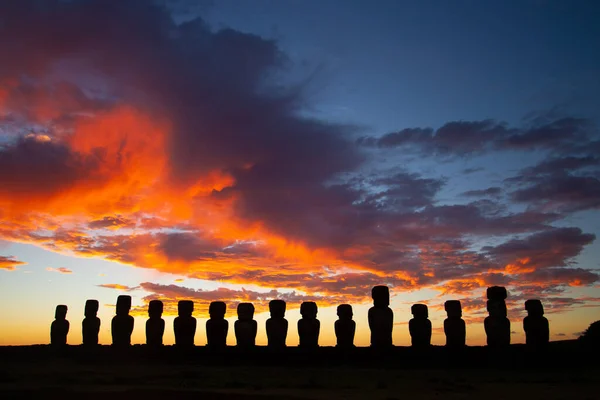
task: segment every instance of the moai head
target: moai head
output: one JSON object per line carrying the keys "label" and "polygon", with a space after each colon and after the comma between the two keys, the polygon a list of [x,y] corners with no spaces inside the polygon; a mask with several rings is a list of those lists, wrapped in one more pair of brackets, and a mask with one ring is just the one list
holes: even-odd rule
{"label": "moai head", "polygon": [[237,307],[237,311],[238,317],[239,320],[248,321],[253,319],[253,317],[255,309],[252,303],[239,303]]}
{"label": "moai head", "polygon": [[116,310],[116,314],[119,315],[128,315],[131,307],[131,296],[127,295],[119,295],[117,299]]}
{"label": "moai head", "polygon": [[428,317],[428,307],[424,304],[413,304],[411,308],[411,312],[416,319],[427,319]]}
{"label": "moai head", "polygon": [[98,300],[93,300],[91,299],[86,301],[85,305],[85,309],[84,313],[85,317],[96,317],[99,308],[99,304]]}
{"label": "moai head", "polygon": [[67,315],[68,307],[65,305],[57,305],[55,311],[55,319],[58,320],[65,320]]}
{"label": "moai head", "polygon": [[449,300],[445,302],[444,307],[448,317],[451,318],[458,318],[462,317],[462,313],[461,304],[459,300]]}
{"label": "moai head", "polygon": [[337,313],[338,317],[342,320],[352,320],[353,316],[353,313],[352,306],[348,304],[342,304],[337,307]]}
{"label": "moai head", "polygon": [[178,315],[181,317],[191,317],[194,309],[194,305],[193,301],[189,300],[180,300],[178,303]]}
{"label": "moai head", "polygon": [[544,311],[543,306],[540,300],[536,299],[530,299],[525,302],[525,308],[528,313],[529,316],[536,317],[540,317],[544,315]]}
{"label": "moai head", "polygon": [[372,297],[374,301],[374,306],[384,308],[389,306],[389,288],[386,286],[374,286],[372,289]]}
{"label": "moai head", "polygon": [[309,319],[316,319],[318,311],[317,303],[313,302],[303,302],[300,308],[300,312],[302,316],[302,318]]}
{"label": "moai head", "polygon": [[226,305],[224,302],[220,301],[215,301],[210,303],[209,308],[209,314],[211,319],[224,319],[224,318],[226,311]]}
{"label": "moai head", "polygon": [[283,300],[271,300],[269,303],[269,308],[271,317],[274,318],[284,318],[286,309],[286,302]]}
{"label": "moai head", "polygon": [[497,286],[487,287],[487,299],[490,300],[506,300],[507,296],[507,291],[505,287]]}
{"label": "moai head", "polygon": [[158,300],[152,300],[149,302],[148,309],[148,313],[150,318],[161,318],[163,311],[163,305],[162,301]]}
{"label": "moai head", "polygon": [[488,300],[487,303],[487,309],[491,317],[506,317],[507,315],[507,310],[505,302],[502,300]]}

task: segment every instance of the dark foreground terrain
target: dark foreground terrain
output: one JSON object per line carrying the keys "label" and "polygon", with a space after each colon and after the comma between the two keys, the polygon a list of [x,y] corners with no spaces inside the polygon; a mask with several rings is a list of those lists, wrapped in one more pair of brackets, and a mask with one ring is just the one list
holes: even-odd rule
{"label": "dark foreground terrain", "polygon": [[383,352],[376,352],[368,348],[357,348],[350,352],[324,347],[310,353],[301,352],[299,348],[289,348],[279,354],[260,347],[248,352],[231,347],[219,352],[201,347],[182,352],[168,345],[159,351],[151,351],[144,346],[134,346],[124,351],[105,346],[90,350],[75,345],[59,351],[48,346],[0,347],[0,399],[25,398],[61,399],[69,398],[88,399],[333,399],[548,399],[600,399],[600,368],[595,353],[580,347],[576,341],[552,342],[546,354],[532,353],[520,344],[496,353],[484,347],[470,347],[459,353],[449,352],[444,347],[436,347],[423,351],[400,347]]}

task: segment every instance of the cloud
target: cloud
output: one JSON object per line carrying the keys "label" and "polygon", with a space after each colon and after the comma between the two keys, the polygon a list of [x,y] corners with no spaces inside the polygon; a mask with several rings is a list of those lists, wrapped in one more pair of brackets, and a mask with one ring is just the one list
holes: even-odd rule
{"label": "cloud", "polygon": [[10,271],[15,271],[18,266],[28,264],[26,263],[18,260],[13,256],[0,256],[0,269]]}
{"label": "cloud", "polygon": [[501,194],[502,192],[502,188],[498,187],[492,187],[482,190],[473,190],[462,193],[463,196],[470,197],[476,197],[497,196]]}
{"label": "cloud", "polygon": [[134,287],[130,287],[125,285],[117,284],[99,284],[101,285],[96,285],[99,287],[113,289],[123,291],[131,291],[139,288],[138,286]]}
{"label": "cloud", "polygon": [[[68,255],[97,258],[197,279],[219,280],[231,284],[260,286],[263,291],[198,291],[174,285],[141,284],[150,296],[166,296],[173,311],[179,295],[206,303],[215,297],[256,301],[264,309],[268,297],[283,296],[295,304],[309,297],[325,304],[368,301],[370,286],[386,283],[398,292],[430,287],[443,295],[468,296],[494,284],[508,285],[516,293],[540,293],[557,298],[568,286],[591,285],[598,281],[596,272],[575,265],[578,256],[596,237],[575,227],[556,228],[568,212],[597,209],[597,156],[592,152],[600,146],[589,121],[570,117],[538,120],[516,128],[495,120],[450,121],[439,128],[407,128],[379,137],[356,138],[359,128],[305,117],[305,86],[280,78],[294,66],[275,41],[230,29],[215,30],[199,17],[178,25],[168,9],[153,2],[126,2],[113,0],[25,1],[0,3],[0,54],[8,55],[0,65],[0,237],[8,241],[33,244]],[[523,169],[500,185],[465,192],[459,199],[446,197],[445,189],[461,188],[448,173],[396,162],[396,157],[419,156],[422,162],[452,161],[499,152],[536,152],[538,164]],[[483,304],[479,299],[465,305],[476,316]],[[130,290],[137,288],[118,284],[103,284],[107,289]],[[482,170],[458,166],[465,175]],[[2,262],[14,269],[16,259]]]}
{"label": "cloud", "polygon": [[63,267],[56,268],[48,267],[45,269],[50,272],[57,272],[63,274],[72,274],[73,272],[73,271],[67,268]]}
{"label": "cloud", "polygon": [[584,150],[582,143],[593,141],[595,128],[591,121],[583,118],[565,117],[559,117],[551,120],[537,120],[529,126],[509,128],[506,123],[495,121],[490,119],[478,121],[454,121],[446,123],[436,130],[429,128],[407,128],[396,132],[392,132],[379,137],[362,137],[356,140],[358,145],[368,147],[401,149],[432,157],[450,158],[481,155],[496,151],[519,151],[548,150],[560,154]]}

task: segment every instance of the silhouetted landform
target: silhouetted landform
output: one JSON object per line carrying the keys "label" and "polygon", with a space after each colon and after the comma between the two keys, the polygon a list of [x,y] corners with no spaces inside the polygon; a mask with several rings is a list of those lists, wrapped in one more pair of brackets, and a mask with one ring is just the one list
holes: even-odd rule
{"label": "silhouetted landform", "polygon": [[513,344],[499,354],[484,346],[465,347],[459,354],[445,346],[433,346],[427,351],[415,351],[410,347],[396,346],[383,352],[367,347],[348,349],[323,346],[308,352],[294,346],[278,351],[258,345],[251,353],[234,345],[217,351],[197,345],[184,352],[168,345],[158,349],[145,345],[136,345],[118,349],[101,345],[92,352],[82,346],[67,346],[58,353],[50,345],[0,347],[0,399],[68,399],[73,398],[90,400],[177,399],[269,400],[288,399],[428,399],[451,400],[484,398],[489,400],[510,399],[597,399],[600,388],[597,360],[579,340],[550,342],[547,351],[532,357],[527,345]]}
{"label": "silhouetted landform", "polygon": [[228,331],[228,322],[225,318],[226,308],[226,303],[219,301],[210,302],[209,309],[209,314],[210,318],[206,323],[207,346],[214,348],[219,348],[226,347],[226,339]]}
{"label": "silhouetted landform", "polygon": [[444,307],[448,317],[444,321],[444,332],[446,336],[446,346],[450,348],[463,348],[466,344],[466,324],[462,317],[462,310],[460,300],[449,300],[445,302]]}
{"label": "silhouetted landform", "polygon": [[488,346],[496,348],[502,348],[508,346],[510,343],[510,336],[511,332],[510,327],[510,322],[507,316],[507,309],[505,301],[507,297],[507,292],[504,287],[492,286],[487,289],[487,308],[489,315],[484,321],[484,326],[487,337],[487,342]]}
{"label": "silhouetted landform", "polygon": [[117,297],[116,311],[116,315],[113,317],[111,325],[112,341],[113,346],[129,346],[131,343],[131,336],[134,326],[134,318],[129,313],[131,306],[131,296],[127,295],[121,295]]}
{"label": "silhouetted landform", "polygon": [[337,314],[339,318],[334,325],[335,334],[337,339],[337,343],[336,346],[342,348],[350,348],[354,347],[354,340],[356,328],[356,324],[353,319],[353,310],[351,305],[347,304],[342,304],[337,307]]}
{"label": "silhouetted landform", "polygon": [[82,323],[82,334],[83,344],[89,346],[98,345],[98,337],[99,331],[101,324],[101,320],[97,317],[97,313],[99,308],[99,301],[91,299],[86,301],[85,305],[85,309],[84,313],[85,317]]}
{"label": "silhouetted landform", "polygon": [[593,350],[600,350],[600,320],[592,323],[590,325],[582,334],[579,338],[579,342],[583,344],[587,348]]}
{"label": "silhouetted landform", "polygon": [[317,318],[318,308],[316,302],[303,302],[300,308],[300,312],[302,317],[298,322],[299,347],[306,348],[314,348],[318,347],[318,342],[320,331],[320,322]]}
{"label": "silhouetted landform", "polygon": [[409,330],[411,338],[411,343],[413,347],[421,348],[430,346],[431,342],[432,328],[431,322],[428,318],[428,307],[424,304],[414,304],[411,308],[411,312],[414,317],[409,322]]}
{"label": "silhouetted landform", "polygon": [[268,347],[276,349],[286,347],[286,341],[288,329],[288,322],[285,318],[286,305],[285,301],[276,299],[269,302],[270,317],[266,322],[266,328],[268,343]]}
{"label": "silhouetted landform", "polygon": [[51,325],[51,344],[55,346],[62,346],[66,345],[67,341],[67,337],[69,330],[69,323],[66,317],[68,309],[66,305],[57,305],[55,311],[55,319]]}
{"label": "silhouetted landform", "polygon": [[549,343],[549,325],[548,321],[544,316],[544,310],[541,301],[537,299],[530,299],[525,302],[525,308],[528,314],[523,321],[523,326],[526,336],[526,344],[533,348],[542,348]]}
{"label": "silhouetted landform", "polygon": [[173,323],[175,338],[175,345],[181,347],[190,347],[194,346],[194,341],[197,325],[197,320],[192,316],[194,309],[194,303],[190,300],[182,300],[178,302],[178,317],[175,318]]}
{"label": "silhouetted landform", "polygon": [[165,322],[162,318],[163,309],[163,305],[162,301],[158,300],[151,300],[148,306],[148,310],[149,318],[146,323],[146,344],[150,346],[163,346],[163,338],[165,327]]}
{"label": "silhouetted landform", "polygon": [[250,348],[255,346],[257,331],[258,327],[257,323],[253,318],[255,309],[253,303],[240,303],[237,307],[238,320],[234,324],[234,328],[237,346],[241,347]]}
{"label": "silhouetted landform", "polygon": [[371,347],[384,348],[391,347],[393,344],[392,340],[393,320],[393,312],[389,306],[389,288],[386,286],[376,286],[372,288],[372,297],[375,305],[369,309],[368,314],[369,327],[371,331]]}

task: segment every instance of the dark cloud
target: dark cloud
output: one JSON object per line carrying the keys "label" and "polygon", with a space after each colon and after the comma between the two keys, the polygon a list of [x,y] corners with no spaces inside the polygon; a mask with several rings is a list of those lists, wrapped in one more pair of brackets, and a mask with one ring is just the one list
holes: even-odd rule
{"label": "dark cloud", "polygon": [[92,173],[96,168],[99,160],[82,156],[73,151],[66,145],[50,139],[47,135],[30,134],[20,138],[14,143],[0,147],[0,193],[5,198],[18,197],[20,201],[27,201],[27,196],[51,196],[76,185],[91,177]]}
{"label": "dark cloud", "polygon": [[591,151],[581,144],[587,142],[594,143],[594,125],[587,119],[568,117],[559,117],[552,120],[540,120],[530,126],[518,128],[509,128],[506,123],[491,120],[473,121],[455,121],[447,123],[436,130],[429,128],[410,128],[386,134],[380,137],[362,137],[357,140],[358,144],[368,147],[391,148],[399,148],[429,156],[436,157],[450,158],[484,154],[491,151],[510,150],[521,150],[525,151],[540,150],[546,150],[559,154],[565,154],[578,151]]}
{"label": "dark cloud", "polygon": [[482,249],[486,254],[501,265],[512,264],[515,270],[540,269],[554,267],[566,267],[570,265],[570,261],[580,253],[585,246],[593,242],[597,236],[593,234],[583,233],[580,228],[554,228],[533,234],[523,239],[514,239],[494,247],[486,247]]}
{"label": "dark cloud", "polygon": [[493,196],[497,196],[501,194],[502,192],[502,188],[498,187],[491,187],[486,189],[480,190],[473,190],[462,193],[463,196],[470,197],[478,197]]}
{"label": "dark cloud", "polygon": [[114,230],[122,228],[127,228],[135,226],[135,223],[127,218],[120,216],[106,216],[101,219],[92,221],[87,226],[92,229],[114,229]]}

